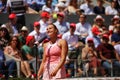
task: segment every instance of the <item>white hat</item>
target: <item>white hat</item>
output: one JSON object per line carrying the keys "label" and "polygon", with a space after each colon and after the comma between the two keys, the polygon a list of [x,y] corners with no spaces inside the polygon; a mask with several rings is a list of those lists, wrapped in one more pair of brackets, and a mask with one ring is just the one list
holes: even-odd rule
{"label": "white hat", "polygon": [[97,15],[95,19],[93,20],[95,21],[99,19],[101,19],[104,23],[104,19],[101,15]]}
{"label": "white hat", "polygon": [[4,24],[2,24],[1,27],[6,28],[6,25]]}
{"label": "white hat", "polygon": [[116,15],[111,19],[113,20],[117,19],[120,20],[120,17],[117,15]]}
{"label": "white hat", "polygon": [[60,7],[66,7],[66,5],[62,2],[60,2],[55,6]]}
{"label": "white hat", "polygon": [[28,28],[25,26],[24,25],[21,29],[21,30],[26,31],[28,31]]}

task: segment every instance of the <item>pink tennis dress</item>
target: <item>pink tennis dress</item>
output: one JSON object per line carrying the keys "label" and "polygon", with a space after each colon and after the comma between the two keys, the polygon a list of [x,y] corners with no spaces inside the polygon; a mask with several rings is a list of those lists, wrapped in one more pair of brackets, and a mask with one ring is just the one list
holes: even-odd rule
{"label": "pink tennis dress", "polygon": [[61,58],[61,50],[59,46],[57,44],[57,40],[56,43],[52,44],[49,43],[47,47],[45,49],[45,53],[47,58],[45,63],[43,76],[43,80],[58,80],[62,79],[66,77],[66,73],[64,65],[60,68],[56,75],[57,76],[51,77],[50,78],[50,73],[57,67],[60,62]]}

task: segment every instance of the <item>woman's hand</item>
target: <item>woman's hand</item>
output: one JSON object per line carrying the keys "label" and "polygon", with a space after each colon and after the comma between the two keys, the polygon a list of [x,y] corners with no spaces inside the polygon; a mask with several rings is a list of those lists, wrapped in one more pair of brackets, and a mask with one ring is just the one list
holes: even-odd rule
{"label": "woman's hand", "polygon": [[56,70],[56,69],[52,71],[50,75],[52,77],[56,75],[58,70]]}

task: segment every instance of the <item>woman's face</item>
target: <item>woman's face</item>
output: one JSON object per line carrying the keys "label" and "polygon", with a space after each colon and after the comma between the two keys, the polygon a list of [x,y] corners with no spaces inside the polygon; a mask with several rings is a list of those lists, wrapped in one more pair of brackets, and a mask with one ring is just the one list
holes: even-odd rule
{"label": "woman's face", "polygon": [[7,32],[3,29],[0,30],[0,35],[1,37],[5,37],[6,33]]}
{"label": "woman's face", "polygon": [[52,37],[58,34],[56,33],[58,32],[56,28],[55,30],[55,27],[52,25],[48,25],[47,30],[47,32],[48,36]]}
{"label": "woman's face", "polygon": [[13,46],[17,46],[18,40],[16,37],[13,37],[11,41],[11,45]]}

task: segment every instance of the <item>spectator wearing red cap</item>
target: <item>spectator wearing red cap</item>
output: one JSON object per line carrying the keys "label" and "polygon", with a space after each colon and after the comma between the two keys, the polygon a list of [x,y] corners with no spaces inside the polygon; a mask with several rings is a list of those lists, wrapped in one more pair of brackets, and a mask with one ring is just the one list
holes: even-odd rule
{"label": "spectator wearing red cap", "polygon": [[34,46],[35,40],[34,36],[29,36],[29,34],[26,38],[26,44],[22,46],[21,50],[22,54],[22,57],[23,61],[28,61],[30,65],[31,64],[32,65],[35,75],[36,73],[36,68],[37,70],[36,65],[36,55],[38,51],[35,52],[34,50]]}
{"label": "spectator wearing red cap", "polygon": [[28,9],[28,6],[26,1],[24,0],[7,0],[7,5],[6,3],[7,11],[9,14],[14,13],[16,14],[17,18],[18,18],[17,23],[22,24],[22,26],[25,26],[25,16],[24,15]]}
{"label": "spectator wearing red cap", "polygon": [[55,23],[53,23],[57,26],[59,33],[59,34],[63,34],[68,31],[70,26],[69,27],[69,23],[64,20],[65,16],[66,15],[62,12],[58,12],[60,13],[57,13],[57,19]]}
{"label": "spectator wearing red cap", "polygon": [[[102,37],[102,43],[101,43],[98,45],[97,50],[99,54],[100,58],[102,61],[101,66],[102,64],[102,68],[103,66],[106,72],[106,74],[110,76],[111,71],[111,67],[113,70],[113,72],[117,71],[113,69],[115,66],[117,69],[117,66],[119,70],[120,69],[120,65],[119,61],[120,63],[120,58],[114,47],[114,46],[109,43],[109,35],[107,34],[103,34]],[[113,65],[113,67],[110,66]]]}
{"label": "spectator wearing red cap", "polygon": [[[63,34],[62,39],[65,39],[68,43],[68,50],[69,48],[68,57],[70,59],[77,59],[77,58],[79,54],[79,48],[80,46],[79,39],[78,35],[77,35],[74,33],[76,28],[76,24],[75,23],[71,23],[70,26],[70,27],[69,31]],[[74,72],[73,74],[74,70],[73,72],[74,66],[73,68],[74,63],[70,61],[70,62],[66,64],[66,68],[69,73],[68,74],[71,74],[69,75],[74,76]],[[69,71],[70,71],[71,72],[69,72]]]}
{"label": "spectator wearing red cap", "polygon": [[86,15],[82,14],[80,14],[79,21],[76,25],[76,29],[75,33],[80,36],[81,40],[79,40],[85,44],[85,40],[87,36],[91,33],[91,24],[90,23],[86,21],[86,17],[87,19]]}
{"label": "spectator wearing red cap", "polygon": [[42,33],[46,33],[46,29],[49,23],[50,15],[48,12],[44,11],[42,11],[40,15],[41,19],[39,20],[40,26],[40,32]]}
{"label": "spectator wearing red cap", "polygon": [[101,35],[101,33],[97,27],[93,27],[91,30],[91,34],[90,35],[86,37],[86,45],[89,38],[92,38],[93,40],[93,41],[95,48],[101,43],[101,39],[99,35],[100,33]]}
{"label": "spectator wearing red cap", "polygon": [[16,14],[12,13],[10,14],[9,14],[8,18],[10,20],[6,23],[5,23],[7,30],[8,28],[9,33],[11,36],[14,35],[19,35],[20,30],[21,32],[22,25],[18,23],[17,24],[17,19]]}
{"label": "spectator wearing red cap", "polygon": [[87,40],[87,44],[85,46],[82,50],[82,52],[81,57],[83,61],[87,60],[85,61],[87,62],[83,62],[84,66],[83,66],[86,72],[87,71],[88,72],[92,67],[93,71],[93,76],[97,76],[98,74],[98,67],[100,67],[100,65],[98,65],[99,62],[97,58],[98,58],[98,57],[94,43],[94,39],[92,38],[88,38]]}

